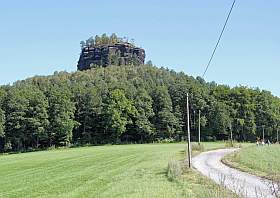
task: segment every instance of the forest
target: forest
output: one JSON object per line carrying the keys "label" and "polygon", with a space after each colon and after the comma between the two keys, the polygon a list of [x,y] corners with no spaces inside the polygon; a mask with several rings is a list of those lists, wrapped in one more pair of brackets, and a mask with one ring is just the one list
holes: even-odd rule
{"label": "forest", "polygon": [[235,140],[242,141],[255,141],[265,130],[265,137],[275,142],[280,120],[280,99],[268,91],[240,86],[231,88],[225,85],[219,85],[214,82],[207,82],[199,77],[195,78],[166,68],[158,68],[150,64],[139,66],[113,66],[69,73],[65,72],[57,72],[49,76],[37,76],[16,82],[12,85],[0,86],[0,152],[25,151],[54,147],[92,145],[136,143],[167,142],[183,141],[186,136],[186,98],[188,92],[190,97],[190,115],[192,140],[196,141],[198,137],[198,112],[201,111],[202,141],[227,140],[231,131]]}

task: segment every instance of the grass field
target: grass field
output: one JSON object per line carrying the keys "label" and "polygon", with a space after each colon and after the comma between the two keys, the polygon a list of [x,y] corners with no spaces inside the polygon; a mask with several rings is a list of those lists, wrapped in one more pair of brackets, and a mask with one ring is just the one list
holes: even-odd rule
{"label": "grass field", "polygon": [[266,146],[262,147],[252,146],[241,149],[241,151],[235,154],[226,157],[225,160],[226,163],[232,166],[240,169],[244,171],[248,172],[264,177],[268,177],[273,174],[278,173],[280,173],[280,145],[274,145],[270,146]]}
{"label": "grass field", "polygon": [[[30,153],[6,155],[0,156],[0,197],[105,197],[192,197],[218,197],[221,195],[214,195],[220,188],[194,171],[186,170],[181,178],[175,181],[169,181],[166,175],[167,164],[170,159],[184,159],[185,144],[156,144],[154,145],[134,145],[106,146],[88,147],[36,152]],[[224,147],[224,143],[204,143],[205,149],[211,149]]]}

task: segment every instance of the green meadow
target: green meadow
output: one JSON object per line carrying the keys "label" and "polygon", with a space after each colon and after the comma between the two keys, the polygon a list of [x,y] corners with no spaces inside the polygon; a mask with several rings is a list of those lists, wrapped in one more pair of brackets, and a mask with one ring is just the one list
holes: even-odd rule
{"label": "green meadow", "polygon": [[[105,197],[192,197],[218,197],[222,194],[229,196],[231,195],[195,171],[184,168],[182,176],[171,181],[167,176],[167,168],[168,162],[172,159],[179,160],[183,165],[186,144],[149,144],[147,145],[128,145],[106,146],[87,147],[35,152],[29,153],[5,155],[0,156],[0,197]],[[205,150],[225,147],[224,143],[204,143]]]}

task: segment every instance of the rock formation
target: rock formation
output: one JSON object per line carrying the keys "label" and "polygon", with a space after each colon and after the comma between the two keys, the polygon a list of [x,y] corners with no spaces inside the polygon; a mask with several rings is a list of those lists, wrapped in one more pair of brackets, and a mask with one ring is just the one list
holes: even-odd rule
{"label": "rock formation", "polygon": [[107,45],[103,45],[91,47],[86,47],[82,48],[82,50],[78,63],[78,67],[77,65],[79,71],[85,70],[96,67],[106,67],[110,65],[139,65],[144,64],[145,60],[145,53],[144,49],[136,47],[133,45],[129,43],[115,43],[117,44]]}

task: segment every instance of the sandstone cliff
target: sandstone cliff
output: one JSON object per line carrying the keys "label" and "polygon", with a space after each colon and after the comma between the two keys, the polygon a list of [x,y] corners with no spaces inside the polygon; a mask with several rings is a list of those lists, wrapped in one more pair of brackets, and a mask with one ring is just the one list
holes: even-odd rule
{"label": "sandstone cliff", "polygon": [[144,49],[140,48],[134,46],[129,43],[115,43],[117,44],[109,45],[103,45],[91,47],[84,47],[82,50],[78,63],[78,70],[86,70],[91,68],[98,67],[100,66],[105,67],[109,65],[139,65],[144,64],[145,60],[145,53]]}

